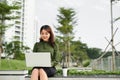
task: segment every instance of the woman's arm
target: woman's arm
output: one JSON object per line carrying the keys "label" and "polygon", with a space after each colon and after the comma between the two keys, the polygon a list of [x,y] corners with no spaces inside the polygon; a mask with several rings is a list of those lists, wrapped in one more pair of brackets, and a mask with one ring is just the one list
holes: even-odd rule
{"label": "woman's arm", "polygon": [[33,50],[33,52],[37,52],[39,43],[37,41],[34,45]]}
{"label": "woman's arm", "polygon": [[53,59],[53,66],[56,66],[57,65],[59,60],[58,57],[59,51],[58,46],[55,42],[54,48]]}

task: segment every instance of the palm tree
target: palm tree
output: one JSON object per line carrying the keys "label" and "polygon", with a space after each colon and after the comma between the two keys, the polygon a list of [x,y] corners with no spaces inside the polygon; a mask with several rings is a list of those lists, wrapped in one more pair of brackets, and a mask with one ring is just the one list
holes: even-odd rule
{"label": "palm tree", "polygon": [[65,58],[66,66],[67,68],[69,66],[70,60],[70,42],[73,38],[74,37],[70,35],[73,35],[73,29],[76,24],[77,20],[75,19],[76,17],[75,18],[76,12],[71,8],[66,8],[62,7],[59,9],[59,13],[61,13],[56,16],[58,17],[57,20],[59,24],[56,28],[61,35],[62,36],[58,36],[58,38],[59,38],[64,42],[64,46],[65,46],[64,50],[63,50],[66,56]]}

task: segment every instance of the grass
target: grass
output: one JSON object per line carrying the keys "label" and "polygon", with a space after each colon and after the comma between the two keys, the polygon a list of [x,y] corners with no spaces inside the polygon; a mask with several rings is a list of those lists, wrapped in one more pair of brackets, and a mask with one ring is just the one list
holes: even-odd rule
{"label": "grass", "polygon": [[[31,69],[33,68],[28,67],[30,68],[26,67],[26,65],[25,60],[17,60],[11,59],[9,60],[5,59],[1,59],[0,64],[1,62],[0,69],[1,70],[28,70],[29,72],[30,75],[31,73]],[[120,75],[120,71],[110,72],[103,71],[99,70],[93,71],[95,70],[91,71],[87,72],[88,71],[79,71],[71,69],[68,71],[68,75],[72,75],[70,76],[75,75],[96,75],[94,74],[98,75],[102,74],[103,75],[107,74],[105,75],[109,74],[114,75],[115,74],[116,75]],[[57,75],[62,75],[62,69],[57,69]]]}
{"label": "grass", "polygon": [[25,60],[17,60],[11,59],[9,60],[5,59],[1,59],[1,64],[0,62],[1,66],[0,64],[0,70],[23,70],[27,69],[25,62]]}

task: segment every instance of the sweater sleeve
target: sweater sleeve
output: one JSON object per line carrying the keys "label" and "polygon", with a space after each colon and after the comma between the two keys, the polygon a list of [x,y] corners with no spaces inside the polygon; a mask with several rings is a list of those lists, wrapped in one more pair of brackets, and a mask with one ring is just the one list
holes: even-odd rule
{"label": "sweater sleeve", "polygon": [[58,59],[59,61],[58,56],[58,47],[56,43],[55,43],[54,47],[53,60],[53,66],[56,66],[58,63]]}
{"label": "sweater sleeve", "polygon": [[33,52],[37,52],[38,44],[38,43],[37,41],[34,45],[33,50]]}

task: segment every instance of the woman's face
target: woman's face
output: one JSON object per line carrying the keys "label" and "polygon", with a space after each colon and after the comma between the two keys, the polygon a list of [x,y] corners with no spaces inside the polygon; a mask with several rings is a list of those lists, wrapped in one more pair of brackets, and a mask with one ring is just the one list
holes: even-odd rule
{"label": "woman's face", "polygon": [[50,33],[49,33],[44,29],[43,29],[40,34],[41,35],[41,39],[44,41],[48,41],[50,37]]}

